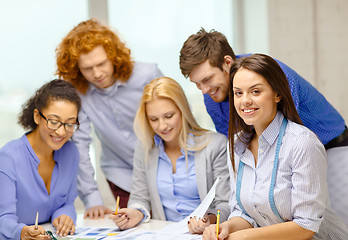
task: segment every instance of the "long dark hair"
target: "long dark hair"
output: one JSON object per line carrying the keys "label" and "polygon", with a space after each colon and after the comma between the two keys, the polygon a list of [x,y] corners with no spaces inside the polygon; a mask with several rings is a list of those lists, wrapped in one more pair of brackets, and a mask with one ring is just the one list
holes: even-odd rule
{"label": "long dark hair", "polygon": [[234,139],[237,135],[240,141],[249,142],[253,133],[253,127],[246,124],[243,120],[237,113],[234,107],[233,80],[236,73],[242,68],[252,71],[264,77],[276,93],[280,95],[281,99],[277,106],[278,110],[282,112],[285,118],[302,125],[302,123],[292,98],[288,82],[286,76],[277,62],[270,56],[262,54],[254,54],[247,57],[237,59],[231,67],[230,76],[229,101],[230,107],[229,126],[229,130],[228,134],[230,155],[233,168],[235,171],[234,156]]}
{"label": "long dark hair", "polygon": [[40,111],[48,105],[49,101],[60,100],[65,100],[75,104],[79,111],[81,107],[81,102],[80,98],[77,93],[76,89],[72,85],[72,84],[64,80],[56,79],[47,83],[37,90],[35,94],[22,106],[22,111],[19,116],[18,123],[26,129],[31,131],[35,130],[37,126],[34,120],[34,109],[38,109]]}

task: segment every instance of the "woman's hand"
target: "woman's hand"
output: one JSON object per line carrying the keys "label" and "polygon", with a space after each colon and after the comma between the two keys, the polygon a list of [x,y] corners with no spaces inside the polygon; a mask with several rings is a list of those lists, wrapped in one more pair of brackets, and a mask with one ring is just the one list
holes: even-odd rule
{"label": "woman's hand", "polygon": [[103,217],[107,214],[111,214],[112,212],[112,210],[104,206],[100,205],[98,206],[96,206],[89,208],[85,211],[84,218],[96,219],[101,218],[105,218]]}
{"label": "woman's hand", "polygon": [[22,239],[20,240],[29,240],[33,239],[48,240],[51,238],[48,234],[47,236],[46,233],[43,227],[39,225],[37,230],[34,225],[31,226],[24,226],[22,229],[20,238]]}
{"label": "woman's hand", "polygon": [[69,216],[65,215],[62,215],[53,220],[53,224],[56,229],[56,234],[60,236],[60,237],[64,236],[64,237],[68,235],[70,232],[70,235],[73,235],[75,231],[75,226],[73,221]]}
{"label": "woman's hand", "polygon": [[[215,240],[217,239],[216,230],[216,224],[211,224],[211,225],[205,228],[202,239],[205,240]],[[219,232],[218,239],[221,240],[227,239],[229,235],[229,228],[227,224],[222,223],[219,227]]]}
{"label": "woman's hand", "polygon": [[202,234],[204,232],[205,228],[209,226],[211,224],[209,218],[206,216],[202,217],[204,218],[198,218],[198,221],[196,217],[191,217],[189,221],[188,222],[188,226],[190,233],[195,234]]}
{"label": "woman's hand", "polygon": [[122,230],[134,227],[136,225],[144,218],[144,216],[142,212],[136,209],[128,208],[123,208],[119,210],[117,215],[110,215],[109,218],[113,220],[120,230]]}

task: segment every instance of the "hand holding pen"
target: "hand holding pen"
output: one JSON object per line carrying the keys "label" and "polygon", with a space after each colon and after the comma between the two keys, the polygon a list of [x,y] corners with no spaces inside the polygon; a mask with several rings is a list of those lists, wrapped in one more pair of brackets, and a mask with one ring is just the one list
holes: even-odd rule
{"label": "hand holding pen", "polygon": [[20,240],[29,240],[34,239],[47,240],[51,239],[51,236],[47,235],[45,230],[42,226],[38,225],[38,212],[37,212],[35,221],[35,225],[28,226],[24,226],[22,229],[20,238],[22,239]]}
{"label": "hand holding pen", "polygon": [[213,224],[206,228],[205,228],[202,239],[205,240],[216,240],[216,239],[220,240],[227,239],[229,235],[229,232],[228,225],[225,224],[225,222],[221,224],[220,223],[220,211],[218,210],[216,217],[216,224]]}
{"label": "hand holding pen", "polygon": [[116,210],[114,213],[109,216],[109,218],[113,220],[120,230],[131,228],[138,224],[144,217],[143,213],[140,211],[136,209],[129,208],[125,208],[119,209],[119,197],[117,197]]}

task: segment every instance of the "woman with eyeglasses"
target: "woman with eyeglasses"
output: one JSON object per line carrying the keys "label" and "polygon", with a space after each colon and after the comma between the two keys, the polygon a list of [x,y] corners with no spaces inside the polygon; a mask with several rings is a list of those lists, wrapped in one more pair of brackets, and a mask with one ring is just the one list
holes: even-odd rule
{"label": "woman with eyeglasses", "polygon": [[68,82],[61,80],[53,80],[42,86],[25,104],[19,118],[19,124],[29,131],[20,138],[8,143],[0,149],[0,239],[50,239],[42,226],[35,227],[36,216],[38,211],[38,224],[51,221],[59,236],[66,236],[74,233],[75,229],[76,212],[73,205],[77,194],[76,184],[77,180],[79,152],[75,145],[70,139],[72,134],[79,128],[78,115],[81,105],[80,99],[74,87]]}

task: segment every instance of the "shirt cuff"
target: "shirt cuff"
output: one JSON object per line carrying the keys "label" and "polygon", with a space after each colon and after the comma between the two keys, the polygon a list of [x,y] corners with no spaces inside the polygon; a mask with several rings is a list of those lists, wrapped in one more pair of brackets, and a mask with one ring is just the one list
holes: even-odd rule
{"label": "shirt cuff", "polygon": [[257,225],[256,221],[244,213],[243,212],[235,211],[233,213],[232,211],[228,218],[228,220],[234,217],[240,217],[247,221],[247,222],[255,228],[257,227]]}
{"label": "shirt cuff", "polygon": [[138,210],[144,215],[143,219],[137,224],[139,224],[145,221],[147,217],[147,215],[145,211],[145,210],[139,208],[135,208]]}
{"label": "shirt cuff", "polygon": [[151,215],[149,211],[150,210],[148,210],[141,204],[137,203],[133,203],[130,205],[126,207],[136,209],[140,211],[144,214],[144,219],[140,222],[149,222],[151,217]]}

